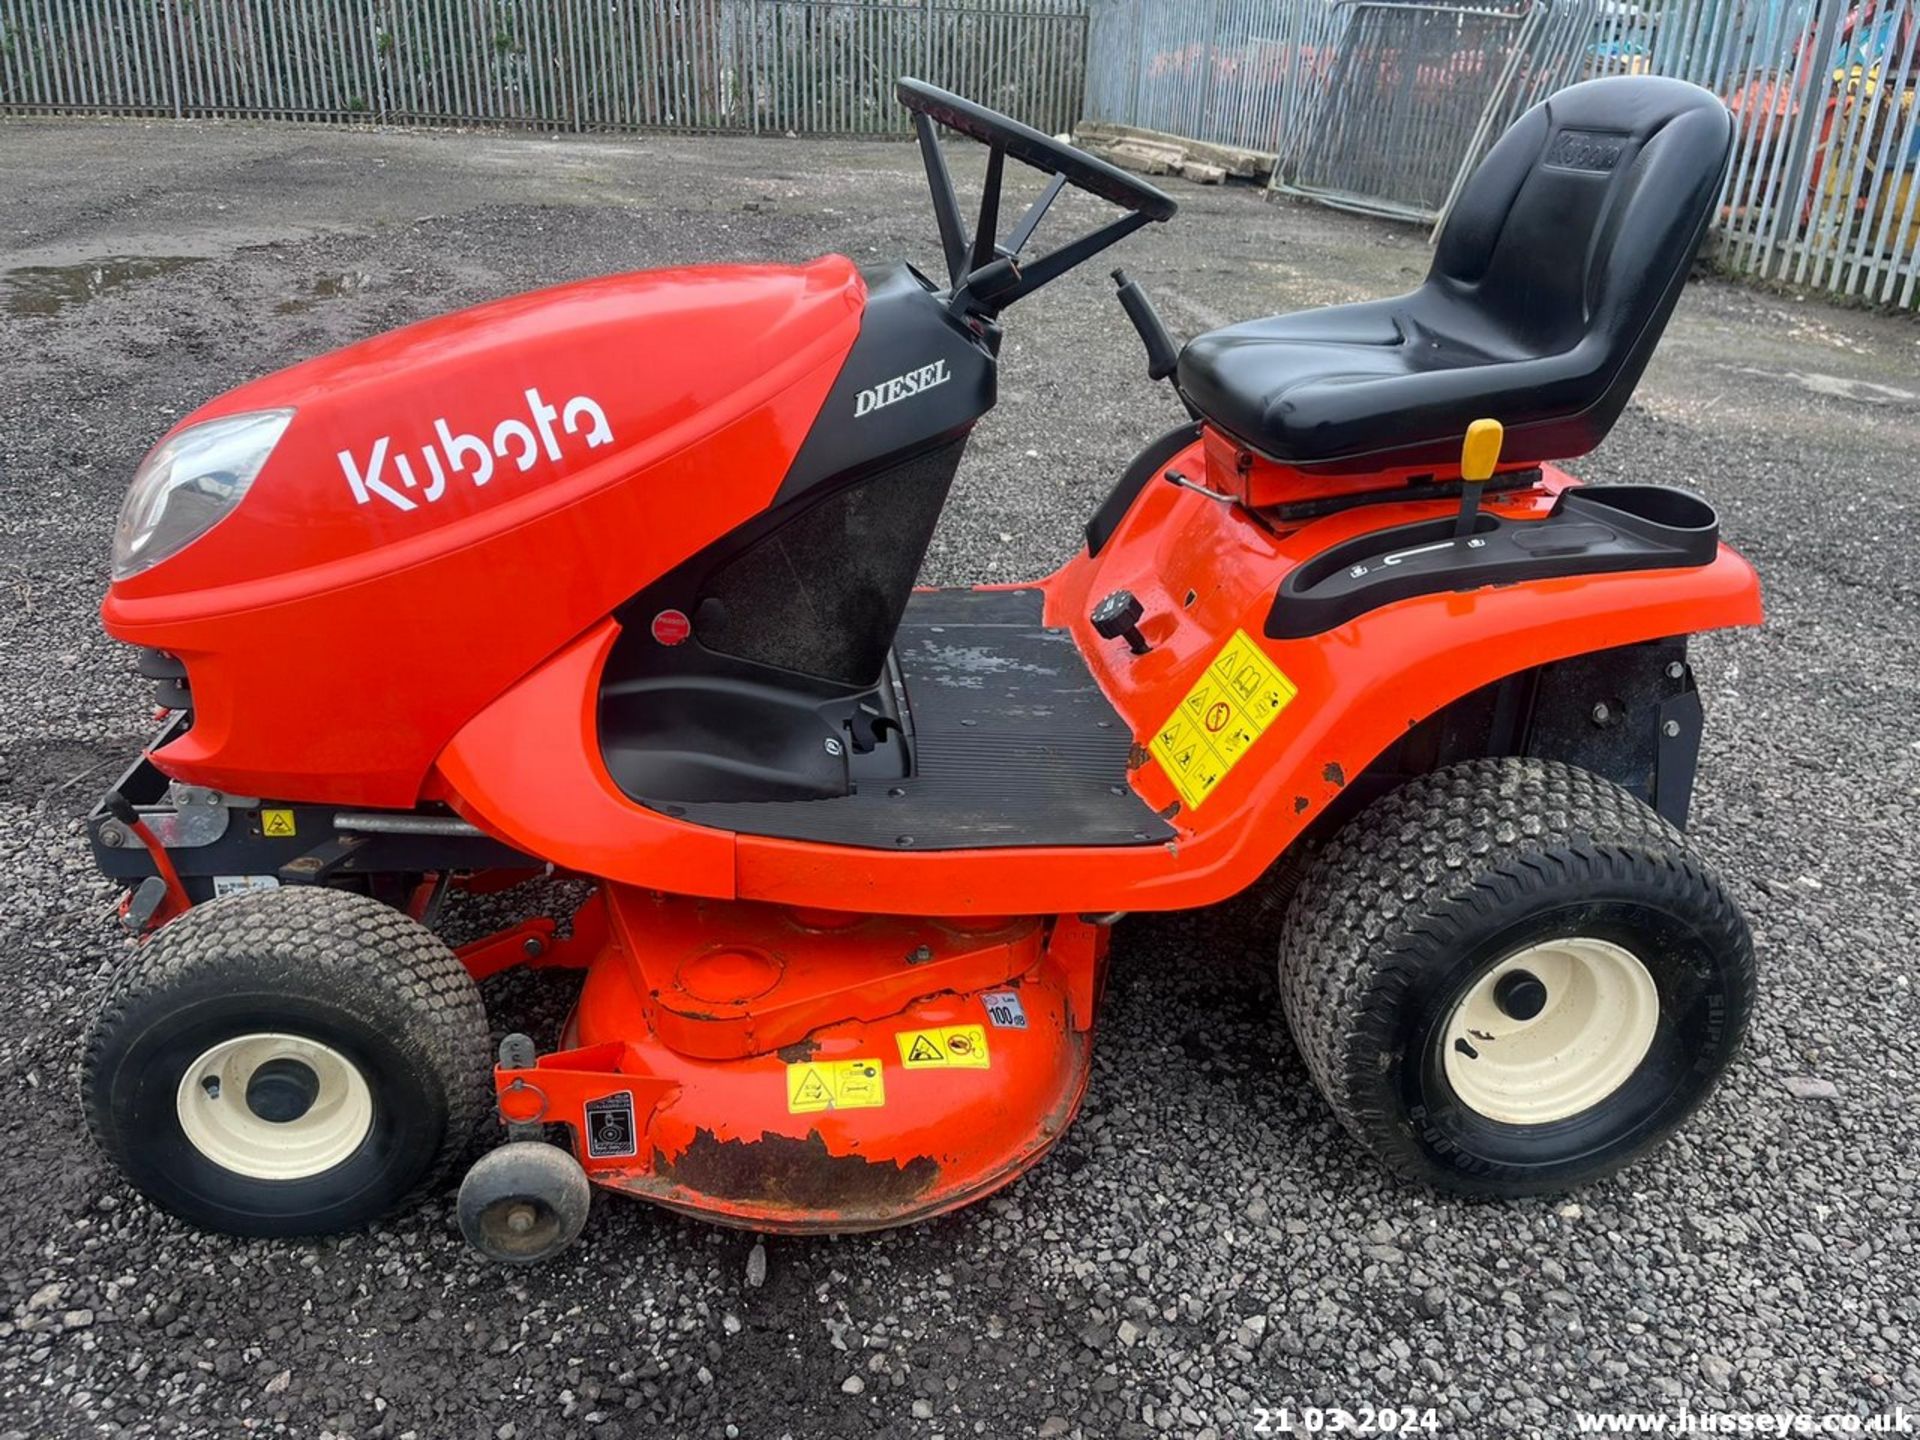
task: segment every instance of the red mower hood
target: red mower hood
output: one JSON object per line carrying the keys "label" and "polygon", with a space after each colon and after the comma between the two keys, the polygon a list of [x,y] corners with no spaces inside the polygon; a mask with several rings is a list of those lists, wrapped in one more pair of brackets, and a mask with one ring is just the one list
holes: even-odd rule
{"label": "red mower hood", "polygon": [[[290,409],[293,417],[237,507],[196,540],[109,588],[102,621],[116,638],[176,653],[188,666],[196,725],[158,757],[176,777],[240,793],[408,805],[441,746],[478,708],[666,569],[756,514],[770,502],[858,333],[867,290],[851,261],[831,255],[802,266],[700,267],[619,275],[523,294],[375,337],[240,387],[194,412],[176,429],[239,413]],[[354,721],[335,710],[311,736],[288,736],[291,715],[320,696],[371,712]]]}
{"label": "red mower hood", "polygon": [[774,360],[852,336],[865,288],[850,261],[831,255],[804,266],[719,266],[627,273],[517,295],[382,334],[240,386],[190,413],[175,430],[241,412],[290,409],[294,417],[243,502],[208,534],[146,571],[113,584],[106,606],[107,626],[260,602],[261,594],[221,595],[228,587],[267,580],[278,596],[344,584],[466,544],[530,511],[551,508],[629,472],[668,445],[690,443],[744,407]]}

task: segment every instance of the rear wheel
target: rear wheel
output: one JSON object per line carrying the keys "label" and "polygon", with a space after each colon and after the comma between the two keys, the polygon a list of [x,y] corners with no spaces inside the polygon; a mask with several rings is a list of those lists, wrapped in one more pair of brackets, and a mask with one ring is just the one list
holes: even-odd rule
{"label": "rear wheel", "polygon": [[1606,1175],[1668,1136],[1704,1098],[1736,1052],[1754,997],[1753,955],[1747,927],[1719,882],[1672,827],[1632,795],[1585,771],[1546,761],[1489,758],[1456,765],[1417,779],[1377,800],[1334,835],[1293,898],[1282,935],[1282,1006],[1314,1079],[1344,1125],[1393,1169],[1449,1189],[1480,1194],[1525,1194],[1562,1189]]}
{"label": "rear wheel", "polygon": [[203,1228],[245,1235],[313,1234],[353,1228],[400,1206],[446,1178],[488,1111],[488,1026],[477,988],[453,953],[424,927],[370,898],[333,890],[291,887],[217,900],[195,908],[155,934],[112,988],[90,1032],[81,1076],[87,1119],[96,1140],[134,1185],[162,1207]]}

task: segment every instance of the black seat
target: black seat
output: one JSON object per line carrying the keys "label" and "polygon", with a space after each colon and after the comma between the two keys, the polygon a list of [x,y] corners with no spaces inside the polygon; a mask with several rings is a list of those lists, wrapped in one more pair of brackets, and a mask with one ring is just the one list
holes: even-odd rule
{"label": "black seat", "polygon": [[1508,434],[1502,461],[1534,462],[1584,454],[1603,438],[1629,398],[1675,303],[1704,233],[1730,151],[1733,129],[1726,108],[1706,90],[1666,78],[1621,76],[1570,86],[1525,114],[1489,152],[1448,217],[1426,282],[1406,296],[1250,321],[1204,334],[1187,345],[1177,366],[1180,388],[1209,420],[1255,450],[1283,463],[1333,470],[1455,464],[1466,425],[1483,416],[1501,420]]}

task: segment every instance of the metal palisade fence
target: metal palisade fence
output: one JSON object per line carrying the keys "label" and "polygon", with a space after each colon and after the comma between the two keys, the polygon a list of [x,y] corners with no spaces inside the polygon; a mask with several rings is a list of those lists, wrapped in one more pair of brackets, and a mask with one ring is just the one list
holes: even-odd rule
{"label": "metal palisade fence", "polygon": [[1600,75],[1648,73],[1681,77],[1719,94],[1735,115],[1739,142],[1722,193],[1712,244],[1715,257],[1731,271],[1909,307],[1920,301],[1920,0],[1532,0],[1411,3],[1407,0],[1094,0],[1087,85],[1088,118],[1136,124],[1275,154],[1274,189],[1371,212],[1441,223],[1461,184],[1494,140],[1523,110],[1563,85]]}
{"label": "metal palisade fence", "polygon": [[817,135],[905,135],[911,119],[892,97],[895,78],[910,73],[965,93],[1050,131],[1069,130],[1082,111],[1087,21],[1085,0],[0,0],[0,113],[74,113],[506,126],[569,130],[674,130]]}
{"label": "metal palisade fence", "polygon": [[1713,251],[1729,270],[1909,307],[1920,301],[1920,0],[0,0],[0,112],[216,116],[605,130],[655,129],[813,135],[905,135],[908,119],[891,94],[895,77],[916,73],[1053,132],[1086,118],[1117,121],[1275,154],[1274,188],[1361,210],[1441,223],[1465,176],[1514,117],[1558,87],[1595,75],[1650,72],[1687,79],[1719,94],[1736,116],[1739,140],[1718,208]]}
{"label": "metal palisade fence", "polygon": [[1591,48],[1591,73],[1659,73],[1688,79],[1721,95],[1735,115],[1739,143],[1721,197],[1715,248],[1730,269],[1883,303],[1913,306],[1920,300],[1920,124],[1916,123],[1916,87],[1920,85],[1920,0],[1774,0],[1736,5],[1727,0],[1677,0],[1653,13],[1603,9]]}

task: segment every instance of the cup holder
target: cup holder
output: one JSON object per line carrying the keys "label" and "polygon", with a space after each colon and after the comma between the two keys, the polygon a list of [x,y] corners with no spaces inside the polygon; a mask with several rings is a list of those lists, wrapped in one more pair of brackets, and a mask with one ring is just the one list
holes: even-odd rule
{"label": "cup holder", "polygon": [[1614,511],[1654,527],[1672,532],[1717,532],[1717,514],[1709,503],[1691,491],[1669,486],[1645,484],[1582,487],[1568,492],[1569,497]]}
{"label": "cup holder", "polygon": [[1713,506],[1693,491],[1651,483],[1572,488],[1563,493],[1550,519],[1569,518],[1603,523],[1677,557],[1669,563],[1696,565],[1710,564],[1718,549],[1718,518]]}

